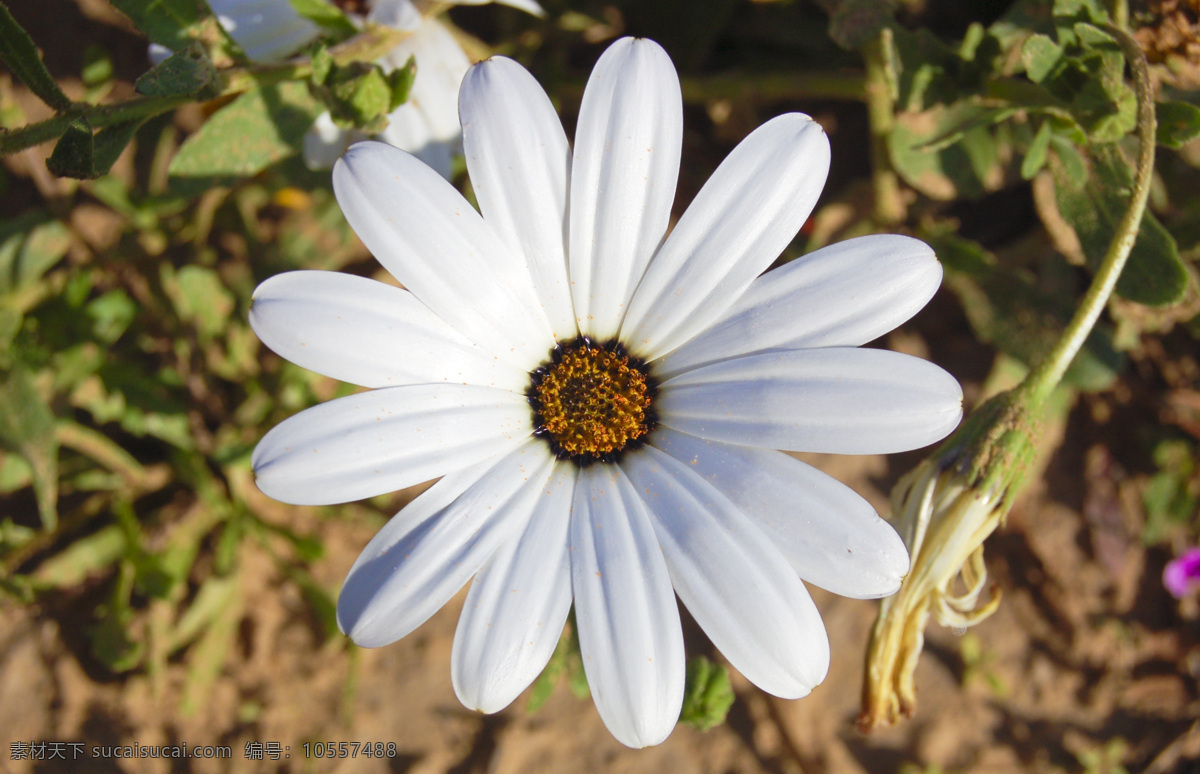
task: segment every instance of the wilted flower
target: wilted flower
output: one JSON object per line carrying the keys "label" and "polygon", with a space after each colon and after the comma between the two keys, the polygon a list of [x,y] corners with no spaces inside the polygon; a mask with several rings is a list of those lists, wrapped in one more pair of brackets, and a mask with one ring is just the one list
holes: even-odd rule
{"label": "wilted flower", "polygon": [[987,584],[987,571],[983,559],[983,542],[1003,522],[1033,457],[1034,432],[1020,389],[999,395],[979,408],[942,448],[899,481],[892,493],[893,519],[911,555],[911,567],[898,593],[883,601],[867,648],[860,727],[867,730],[912,714],[917,706],[913,676],[924,641],[924,629],[932,613],[941,624],[962,631],[995,613],[1001,598],[996,588],[985,603],[979,603]]}
{"label": "wilted flower", "polygon": [[618,740],[635,747],[662,742],[676,722],[684,690],[685,663],[676,594],[735,668],[770,694],[803,697],[826,676],[830,648],[818,613],[801,579],[850,597],[877,597],[894,592],[909,565],[901,538],[852,490],[777,449],[856,454],[893,452],[923,446],[945,436],[961,419],[961,389],[950,375],[925,360],[860,346],[910,318],[936,291],[942,271],[928,246],[904,236],[870,236],[827,247],[761,276],[807,220],[826,178],[830,149],[822,129],[804,114],[781,115],[749,135],[718,168],[668,236],[682,143],[682,103],[676,71],[657,43],[626,38],[602,55],[584,92],[573,150],[546,94],[520,65],[499,56],[470,69],[459,96],[467,163],[482,215],[437,174],[410,155],[376,142],[354,145],[334,170],[334,190],[348,220],[370,250],[406,289],[338,273],[296,272],[269,279],[256,290],[250,321],[267,346],[302,366],[373,389],[310,409],[272,429],[254,451],[258,486],[272,497],[299,504],[339,504],[442,477],[385,525],[352,567],[338,602],[339,625],[360,645],[383,646],[413,631],[474,577],[454,640],[451,678],[461,701],[489,713],[507,706],[547,664],[573,603],[584,666],[600,715]]}

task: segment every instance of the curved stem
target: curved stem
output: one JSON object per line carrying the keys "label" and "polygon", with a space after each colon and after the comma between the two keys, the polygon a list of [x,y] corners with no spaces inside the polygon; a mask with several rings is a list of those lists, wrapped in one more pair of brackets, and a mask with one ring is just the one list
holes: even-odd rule
{"label": "curved stem", "polygon": [[1119,223],[1113,240],[1093,281],[1064,333],[1049,356],[1026,379],[1020,389],[1031,396],[1033,409],[1042,405],[1058,383],[1092,329],[1113,290],[1136,240],[1149,195],[1155,155],[1156,123],[1152,88],[1146,61],[1136,41],[1124,30],[1110,26],[1105,30],[1118,41],[1131,68],[1137,101],[1139,150],[1130,204]]}

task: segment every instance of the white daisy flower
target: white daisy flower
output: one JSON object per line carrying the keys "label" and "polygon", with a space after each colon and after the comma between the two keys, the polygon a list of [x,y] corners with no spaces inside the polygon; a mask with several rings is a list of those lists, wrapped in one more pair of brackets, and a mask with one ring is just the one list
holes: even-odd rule
{"label": "white daisy flower", "polygon": [[[402,67],[415,56],[418,68],[408,100],[388,115],[388,126],[375,137],[416,155],[448,179],[452,174],[452,157],[461,151],[461,134],[457,110],[458,89],[471,63],[447,27],[435,19],[425,19],[410,0],[329,0],[343,9],[354,23],[372,22],[413,33],[378,62],[387,73]],[[252,61],[273,62],[295,54],[322,35],[321,28],[298,13],[288,0],[208,0],[219,22]],[[313,169],[329,169],[353,142],[369,137],[362,132],[337,126],[328,112],[320,115],[304,139],[303,154],[306,164]],[[495,0],[535,15],[544,16],[544,11],[535,0]],[[171,53],[160,46],[151,46],[151,59],[157,63]],[[452,0],[457,5],[484,5],[493,0]]]}
{"label": "white daisy flower", "polygon": [[344,274],[305,271],[270,278],[256,290],[250,321],[264,342],[283,357],[323,374],[374,389],[309,409],[271,429],[252,455],[259,488],[272,497],[296,504],[334,504],[369,497],[442,477],[386,524],[353,565],[338,601],[338,624],[360,646],[383,646],[412,632],[473,578],[453,643],[451,680],[462,703],[485,712],[502,710],[534,680],[552,655],[573,602],[585,669],[600,716],[618,740],[634,748],[663,742],[677,721],[684,689],[685,661],[676,594],[731,664],[762,689],[788,699],[806,695],[826,675],[830,654],[823,624],[803,581],[852,597],[873,598],[894,593],[909,565],[903,542],[860,495],[781,450],[865,454],[911,450],[945,437],[961,417],[961,388],[947,372],[917,357],[859,347],[905,321],[934,294],[942,269],[926,244],[901,236],[868,236],[823,249],[762,275],[807,219],[827,178],[830,146],[820,127],[804,114],[781,115],[753,132],[722,163],[668,236],[681,151],[682,103],[675,68],[657,43],[625,38],[603,53],[585,89],[573,150],[546,94],[522,66],[498,56],[470,69],[459,96],[467,163],[482,215],[439,175],[410,155],[380,143],[355,144],[334,169],[334,189],[347,219],[370,250],[406,289]]}

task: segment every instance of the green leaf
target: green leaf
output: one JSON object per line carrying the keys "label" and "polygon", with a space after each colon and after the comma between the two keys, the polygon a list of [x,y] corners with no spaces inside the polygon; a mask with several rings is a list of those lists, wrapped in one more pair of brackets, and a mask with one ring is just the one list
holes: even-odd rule
{"label": "green leaf", "polygon": [[208,576],[198,590],[192,603],[181,615],[172,633],[168,650],[173,653],[191,643],[205,631],[229,606],[235,597],[240,579],[236,574],[231,576]]}
{"label": "green leaf", "polygon": [[216,24],[207,5],[201,0],[111,0],[112,4],[132,21],[134,25],[152,41],[173,50],[182,50],[194,39],[199,38],[199,33],[206,21]]}
{"label": "green leaf", "polygon": [[138,667],[145,653],[145,644],[130,637],[129,630],[132,619],[132,612],[127,608],[119,612],[99,611],[100,619],[89,631],[92,655],[114,673],[128,672]]}
{"label": "green leaf", "polygon": [[70,246],[70,236],[65,226],[46,211],[32,211],[0,225],[0,294],[22,289],[38,281],[44,273],[65,256]]}
{"label": "green leaf", "polygon": [[[1088,264],[1094,270],[1099,267],[1112,241],[1116,228],[1128,205],[1128,198],[1133,182],[1130,166],[1116,146],[1104,145],[1093,148],[1090,173],[1084,178],[1072,178],[1063,166],[1055,167],[1056,201],[1060,213],[1076,232]],[[1150,306],[1168,306],[1182,299],[1188,285],[1188,273],[1181,259],[1174,239],[1151,213],[1145,212],[1136,241],[1115,291],[1126,299]]]}
{"label": "green leaf", "polygon": [[233,648],[236,640],[244,603],[235,574],[231,581],[234,585],[234,591],[225,599],[225,605],[207,627],[188,655],[186,673],[180,711],[185,718],[191,716],[201,707],[219,676],[229,654]]}
{"label": "green leaf", "polygon": [[388,83],[391,91],[390,97],[389,114],[407,101],[416,76],[417,67],[415,56],[410,56],[404,67],[394,70],[388,74]]}
{"label": "green leaf", "polygon": [[1081,180],[1087,176],[1087,166],[1079,150],[1075,144],[1056,134],[1051,136],[1050,141],[1055,157],[1062,165],[1065,173],[1070,179]]}
{"label": "green leaf", "polygon": [[934,199],[976,198],[1003,185],[1005,178],[1001,149],[1009,131],[1004,125],[990,126],[995,121],[1002,120],[1010,111],[983,107],[963,101],[948,107],[940,105],[921,113],[902,113],[897,116],[896,126],[888,136],[888,147],[893,166],[908,184]]}
{"label": "green leaf", "polygon": [[1021,48],[1021,59],[1025,66],[1026,73],[1030,80],[1036,83],[1041,83],[1051,72],[1062,58],[1063,49],[1046,35],[1034,34],[1025,40]]}
{"label": "green leaf", "polygon": [[36,95],[52,108],[59,112],[67,110],[72,106],[72,102],[61,90],[45,66],[34,43],[28,34],[16,21],[5,4],[0,2],[0,57],[14,74]]}
{"label": "green leaf", "polygon": [[723,723],[735,699],[727,669],[703,656],[697,656],[688,661],[686,672],[685,692],[679,722],[702,731],[707,730]]}
{"label": "green leaf", "polygon": [[93,178],[106,175],[132,140],[143,123],[143,118],[102,128],[94,137],[94,161]]}
{"label": "green leaf", "polygon": [[1114,38],[1101,28],[1086,22],[1079,22],[1074,25],[1073,30],[1079,45],[1086,49],[1113,50],[1120,51],[1119,46]]}
{"label": "green leaf", "polygon": [[1166,101],[1157,104],[1157,143],[1165,147],[1177,149],[1200,136],[1200,107],[1186,102],[1176,101]]}
{"label": "green leaf", "polygon": [[311,56],[312,72],[311,79],[312,83],[319,86],[324,84],[336,66],[335,62],[327,47],[322,44],[318,44],[313,48]]}
{"label": "green leaf", "polygon": [[563,675],[567,676],[569,689],[579,698],[586,698],[590,693],[584,672],[573,611],[570,624],[563,633],[547,665],[534,683],[526,707],[527,713],[532,714],[541,708],[550,697],[557,682]]}
{"label": "green leaf", "polygon": [[257,174],[272,164],[300,151],[305,134],[322,110],[320,104],[310,96],[304,83],[291,82],[246,92],[217,113],[183,144],[169,168],[170,175],[189,192],[202,191],[221,182],[228,183]]}
{"label": "green leaf", "polygon": [[77,179],[90,179],[96,176],[94,154],[94,140],[91,128],[86,119],[80,117],[71,122],[57,143],[51,155],[46,161],[46,165],[55,175]]}
{"label": "green leaf", "polygon": [[216,272],[209,268],[189,263],[176,273],[164,264],[162,281],[165,290],[183,321],[194,325],[201,340],[208,341],[220,334],[234,311],[235,301]]}
{"label": "green leaf", "polygon": [[329,76],[325,86],[326,103],[335,122],[346,128],[361,128],[370,132],[382,129],[386,114],[391,111],[392,89],[387,78],[377,64],[356,62],[348,66],[336,68]]}
{"label": "green leaf", "polygon": [[60,589],[76,587],[93,575],[106,571],[125,555],[127,543],[126,534],[120,526],[111,524],[91,534],[76,540],[40,564],[32,574],[38,586]]}
{"label": "green leaf", "polygon": [[185,48],[173,54],[137,79],[134,90],[145,96],[193,96],[206,100],[219,96],[221,80],[216,68],[200,44],[193,41]]}
{"label": "green leaf", "polygon": [[58,441],[55,432],[55,417],[46,400],[38,390],[31,375],[21,368],[15,368],[0,379],[0,446],[22,456],[31,466],[36,497],[43,528],[49,532],[57,526],[58,466]]}
{"label": "green leaf", "polygon": [[357,34],[358,30],[348,18],[335,4],[321,0],[289,0],[293,8],[303,17],[333,33],[339,38],[347,38]]}
{"label": "green leaf", "polygon": [[[1064,330],[1076,303],[1078,290],[1070,281],[1074,276],[1071,267],[1061,258],[1042,261],[1040,276],[998,268],[997,258],[977,243],[957,236],[948,230],[922,234],[948,270],[946,285],[958,295],[969,323],[979,339],[1031,367],[1037,365],[1051,350]],[[1110,388],[1125,361],[1113,347],[1110,335],[1103,328],[1095,328],[1064,374],[1064,382],[1079,389],[1097,391]]]}
{"label": "green leaf", "polygon": [[139,119],[106,127],[94,135],[85,119],[79,118],[70,124],[46,162],[48,168],[58,176],[84,180],[94,179],[107,173],[133,138],[145,119]]}
{"label": "green leaf", "polygon": [[99,342],[108,345],[116,342],[124,333],[138,314],[138,306],[123,289],[118,288],[88,302],[85,308],[85,313],[92,321],[92,333]]}
{"label": "green leaf", "polygon": [[1043,121],[1033,139],[1022,162],[1021,171],[1022,179],[1031,180],[1041,169],[1045,165],[1051,137],[1051,126],[1049,121]]}

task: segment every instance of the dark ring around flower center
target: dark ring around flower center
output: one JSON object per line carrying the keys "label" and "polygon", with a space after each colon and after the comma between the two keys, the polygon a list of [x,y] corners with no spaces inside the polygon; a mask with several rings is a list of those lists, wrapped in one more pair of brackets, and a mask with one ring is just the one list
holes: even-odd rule
{"label": "dark ring around flower center", "polygon": [[658,387],[645,361],[630,355],[617,340],[598,344],[586,336],[572,340],[555,344],[548,360],[530,373],[530,385],[526,393],[534,415],[534,434],[546,440],[557,458],[572,461],[582,467],[597,462],[615,462],[624,452],[640,446],[658,423],[651,407]]}

